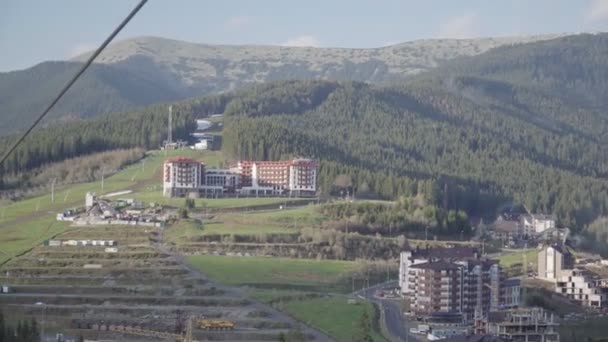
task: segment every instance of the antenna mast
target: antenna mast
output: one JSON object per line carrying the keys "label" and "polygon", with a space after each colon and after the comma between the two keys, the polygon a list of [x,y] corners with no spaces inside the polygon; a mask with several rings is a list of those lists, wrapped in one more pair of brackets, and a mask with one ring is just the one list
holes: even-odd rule
{"label": "antenna mast", "polygon": [[168,126],[168,144],[171,144],[172,142],[172,106],[169,106]]}

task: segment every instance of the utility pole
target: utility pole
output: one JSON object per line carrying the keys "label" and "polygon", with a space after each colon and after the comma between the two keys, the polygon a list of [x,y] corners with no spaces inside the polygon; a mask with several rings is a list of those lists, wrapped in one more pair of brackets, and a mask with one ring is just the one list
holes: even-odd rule
{"label": "utility pole", "polygon": [[63,202],[66,202],[70,192],[69,188],[66,192],[66,194],[65,194]]}
{"label": "utility pole", "polygon": [[55,203],[54,202],[55,185],[57,178],[54,178],[52,181],[51,186],[51,203]]}
{"label": "utility pole", "polygon": [[105,170],[105,166],[102,167],[101,184],[101,190],[103,193],[104,189],[104,184]]}

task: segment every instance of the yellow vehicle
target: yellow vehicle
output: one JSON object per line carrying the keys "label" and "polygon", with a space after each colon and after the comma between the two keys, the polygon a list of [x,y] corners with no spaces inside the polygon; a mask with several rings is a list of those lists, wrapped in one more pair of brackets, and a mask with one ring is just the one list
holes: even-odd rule
{"label": "yellow vehicle", "polygon": [[197,324],[200,329],[207,330],[233,330],[235,327],[235,322],[226,320],[220,320],[202,319],[198,319]]}

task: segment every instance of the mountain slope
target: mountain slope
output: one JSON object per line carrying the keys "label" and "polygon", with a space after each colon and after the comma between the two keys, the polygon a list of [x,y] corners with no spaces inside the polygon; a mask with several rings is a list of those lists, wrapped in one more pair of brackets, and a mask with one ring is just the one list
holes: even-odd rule
{"label": "mountain slope", "polygon": [[[351,175],[359,196],[393,198],[398,196],[422,194],[431,203],[451,209],[463,209],[474,215],[493,213],[498,206],[515,201],[525,203],[530,210],[557,214],[562,224],[580,229],[600,215],[608,215],[608,120],[603,109],[603,94],[608,92],[601,76],[608,66],[607,34],[570,37],[544,42],[500,48],[477,56],[463,59],[416,77],[401,85],[383,86],[352,82],[306,81],[283,81],[256,85],[246,90],[194,100],[185,101],[174,108],[183,118],[180,134],[185,137],[189,128],[186,118],[204,116],[210,113],[225,112],[223,146],[225,154],[234,158],[277,159],[301,155],[320,159],[319,184],[322,192],[329,193],[337,176],[343,174]],[[80,126],[75,124],[65,125],[65,134],[46,134],[47,140],[37,139],[12,162],[12,173],[29,167],[32,161],[48,155],[47,161],[61,159],[61,145],[76,146],[75,142],[88,135],[88,142],[102,150],[107,147],[156,146],[163,136],[162,123],[164,105],[131,113],[132,123],[108,125],[121,115]],[[123,133],[144,123],[149,114],[154,112],[155,122],[148,135],[136,129],[128,138]],[[69,148],[70,153],[83,154],[88,151]],[[580,97],[579,89],[588,89],[587,97]]]}
{"label": "mountain slope", "polygon": [[[163,82],[154,75],[135,73],[108,65],[92,65],[87,71],[49,114],[46,121],[52,121],[62,117],[83,118],[91,117],[100,113],[124,111],[133,107],[183,98],[179,91]],[[74,62],[45,62],[27,70],[7,73],[0,73],[0,134],[5,134],[23,128],[28,124],[49,105],[52,99],[75,73],[82,64]]]}
{"label": "mountain slope", "polygon": [[[292,155],[310,155],[322,160],[320,175],[322,189],[328,190],[338,174],[350,174],[359,188],[386,198],[422,192],[437,204],[462,209],[477,215],[490,212],[502,204],[516,201],[525,203],[530,210],[557,214],[563,224],[580,229],[598,216],[608,214],[608,119],[601,109],[608,89],[601,78],[608,68],[608,34],[580,36],[500,49],[450,64],[398,87],[379,87],[356,83],[283,83],[275,87],[259,87],[249,95],[236,98],[226,107],[224,142],[224,152],[237,158],[260,158],[275,159]],[[580,89],[589,89],[585,97],[581,97]]]}
{"label": "mountain slope", "polygon": [[[494,47],[552,38],[554,36],[535,36],[531,37],[494,38],[464,40],[422,40],[376,49],[306,48],[271,46],[219,46],[198,44],[153,37],[144,37],[125,40],[111,45],[50,115],[49,121],[62,117],[90,117],[98,114],[129,110],[141,106],[231,90],[254,83],[291,79],[317,79],[350,80],[380,83],[395,81],[417,73],[431,69],[447,60],[462,56],[478,54]],[[74,72],[79,62],[83,62],[86,56],[79,56],[72,62],[46,62],[25,70],[0,74],[0,134],[5,134],[24,127],[38,114]]]}

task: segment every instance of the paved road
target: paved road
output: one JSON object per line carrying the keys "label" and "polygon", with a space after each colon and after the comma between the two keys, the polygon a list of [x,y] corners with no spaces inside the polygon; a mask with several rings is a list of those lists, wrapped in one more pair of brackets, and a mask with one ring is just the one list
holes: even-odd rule
{"label": "paved road", "polygon": [[401,307],[398,299],[379,298],[374,296],[376,292],[384,288],[394,288],[398,286],[397,280],[381,284],[380,284],[355,292],[355,295],[363,297],[368,300],[377,304],[384,314],[385,325],[388,331],[391,336],[385,336],[396,342],[400,342],[404,341],[409,342],[418,342],[418,339],[414,336],[408,333],[408,328],[407,323],[402,313]]}

